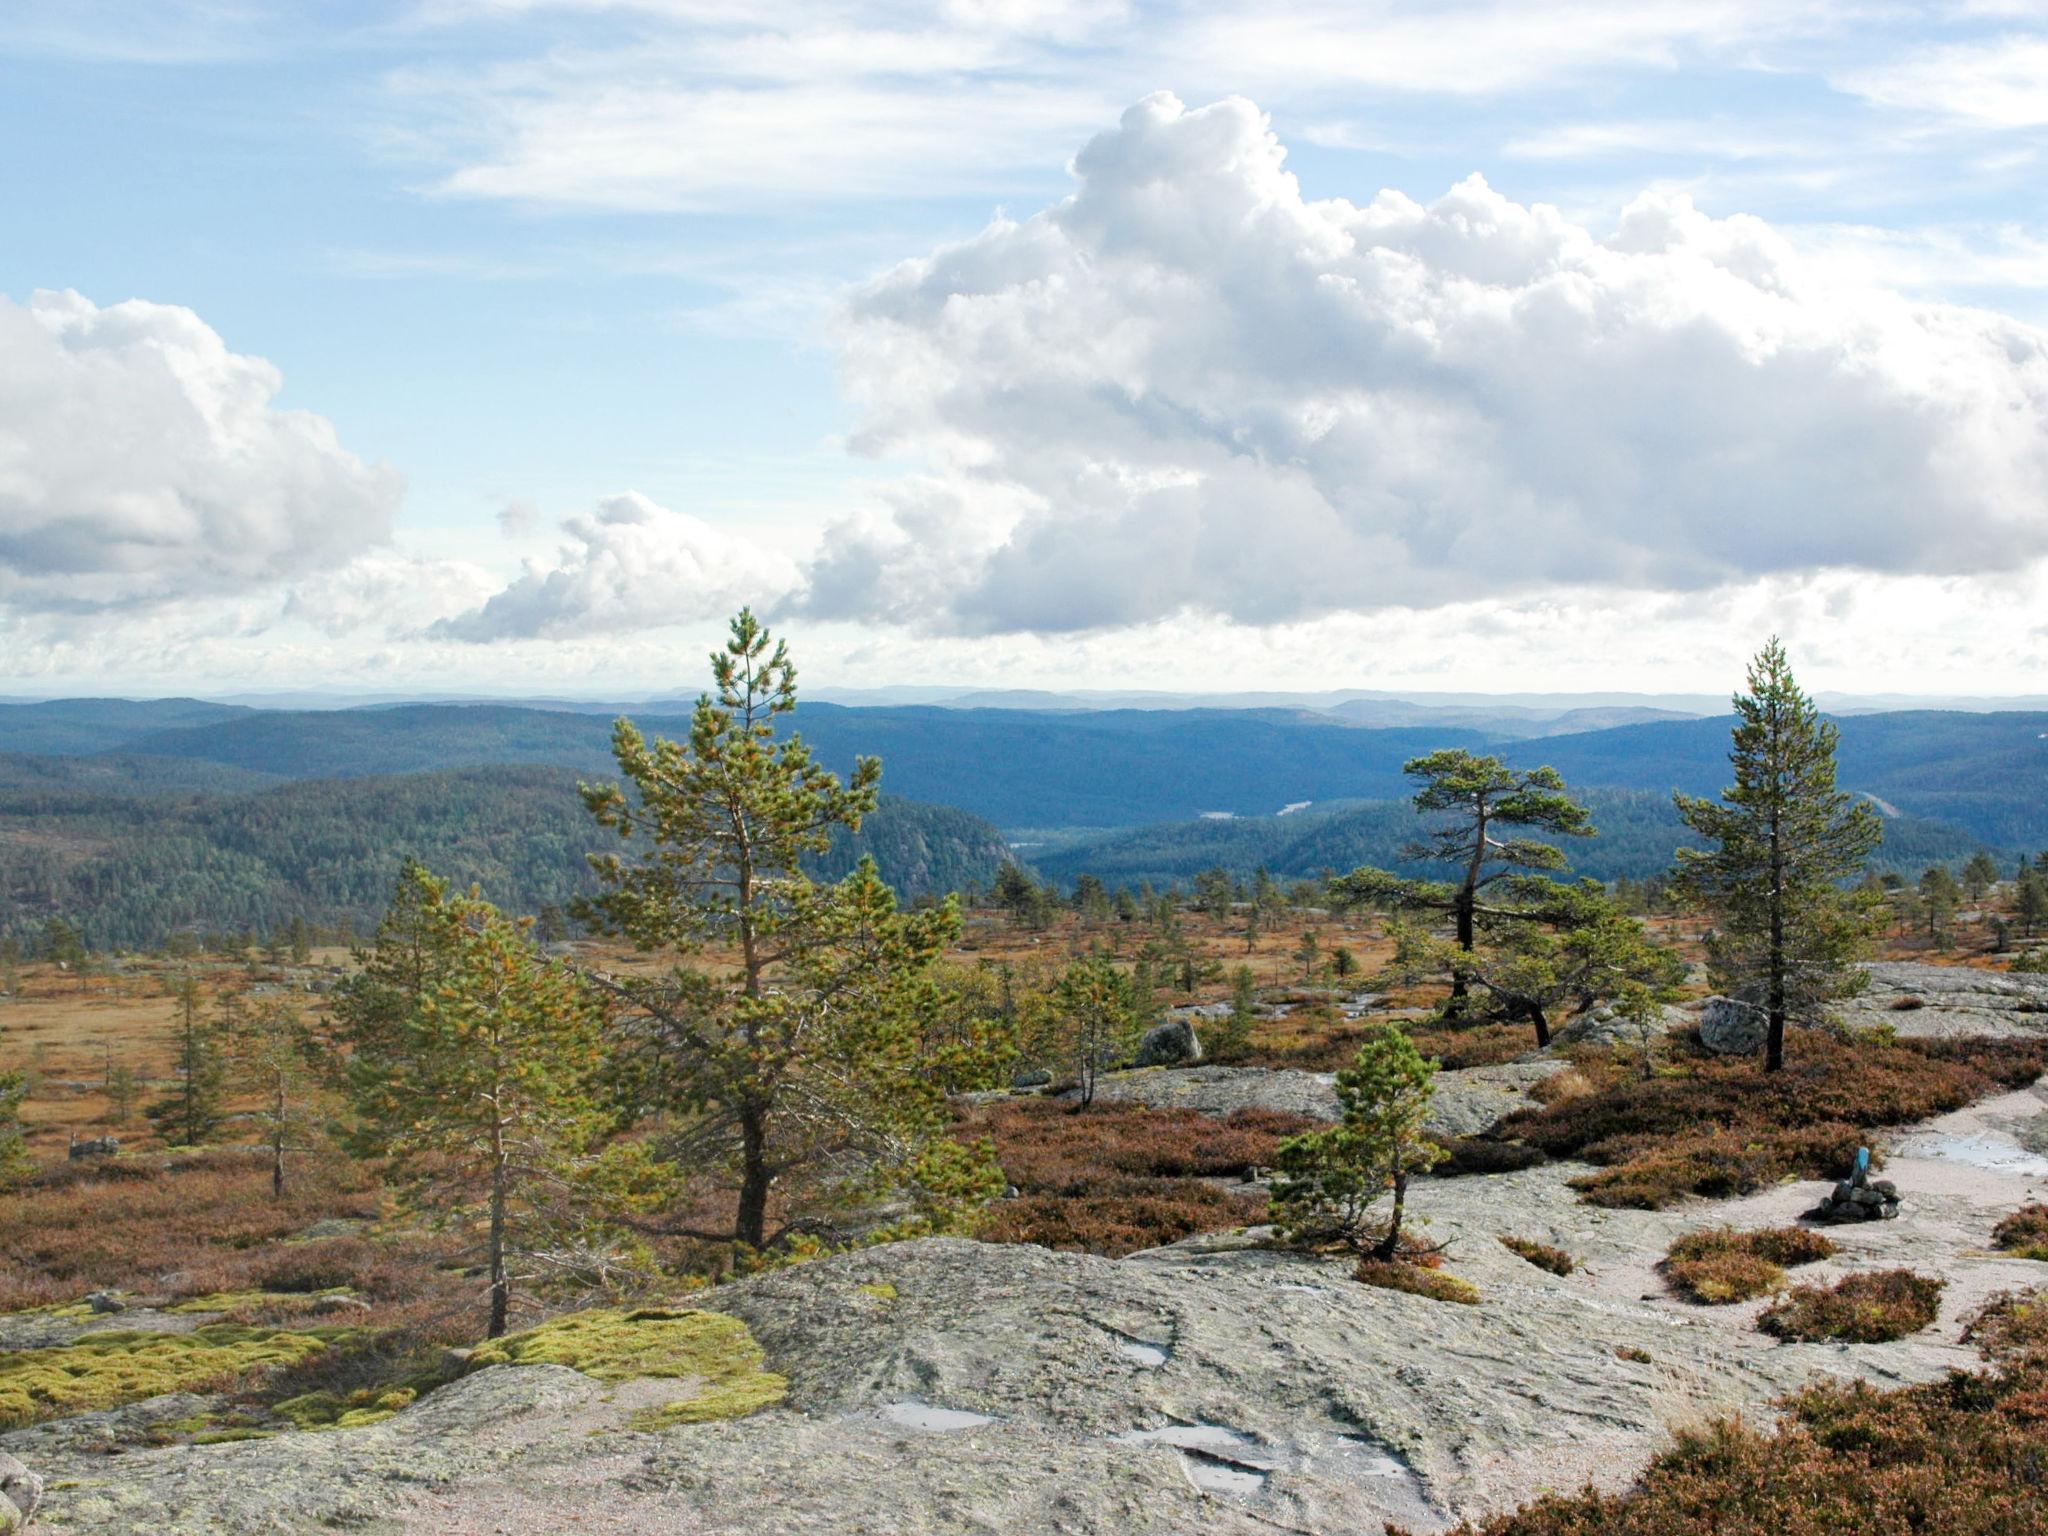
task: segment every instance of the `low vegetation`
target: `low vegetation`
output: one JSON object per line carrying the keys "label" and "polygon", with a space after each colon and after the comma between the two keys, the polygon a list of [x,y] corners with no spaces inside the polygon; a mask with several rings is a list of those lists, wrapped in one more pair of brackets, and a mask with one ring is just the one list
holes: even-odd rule
{"label": "low vegetation", "polygon": [[2032,1204],[2013,1213],[1999,1222],[1992,1234],[1992,1243],[1995,1248],[2025,1259],[2048,1261],[2048,1205]]}
{"label": "low vegetation", "polygon": [[743,1322],[724,1314],[700,1310],[598,1308],[567,1315],[520,1333],[507,1335],[478,1348],[467,1363],[470,1370],[499,1365],[560,1364],[602,1381],[637,1379],[688,1379],[697,1387],[689,1396],[636,1416],[636,1427],[654,1428],[735,1418],[781,1403],[787,1395],[787,1379],[765,1368],[763,1351]]}
{"label": "low vegetation", "polygon": [[1099,1102],[1081,1113],[1053,1099],[1035,1098],[999,1102],[966,1112],[954,1130],[960,1140],[990,1139],[1005,1178],[1019,1193],[990,1207],[975,1235],[991,1242],[1023,1242],[1114,1257],[1210,1231],[1226,1230],[1264,1220],[1265,1200],[1231,1194],[1206,1180],[1243,1177],[1274,1163],[1282,1139],[1314,1127],[1312,1120],[1272,1112],[1241,1111],[1220,1120],[1194,1112]]}
{"label": "low vegetation", "polygon": [[1862,1382],[1826,1382],[1787,1398],[1775,1433],[1734,1419],[1684,1431],[1628,1491],[1545,1496],[1515,1512],[1458,1528],[1451,1536],[1832,1536],[1847,1530],[1863,1536],[1922,1536],[1935,1531],[1966,1536],[2018,1536],[2048,1528],[2048,1352],[2048,1304],[2032,1293],[1995,1297],[1965,1333],[1992,1365],[1986,1372],[1956,1372],[1926,1385],[1884,1390]]}
{"label": "low vegetation", "polygon": [[1571,1275],[1577,1266],[1576,1260],[1562,1249],[1535,1240],[1503,1234],[1499,1239],[1503,1246],[1527,1262],[1560,1277]]}
{"label": "low vegetation", "polygon": [[18,1428],[38,1421],[120,1406],[170,1393],[215,1390],[278,1367],[295,1365],[322,1354],[348,1335],[341,1329],[291,1330],[220,1323],[184,1333],[113,1330],[91,1333],[66,1346],[0,1353],[0,1428]]}
{"label": "low vegetation", "polygon": [[1483,1299],[1479,1288],[1470,1282],[1437,1269],[1399,1260],[1381,1260],[1368,1257],[1360,1261],[1353,1274],[1359,1282],[1372,1287],[1399,1291],[1438,1301],[1475,1306]]}
{"label": "low vegetation", "polygon": [[1740,1231],[1725,1227],[1687,1234],[1672,1244],[1661,1267],[1673,1289],[1686,1299],[1704,1305],[1733,1304],[1777,1291],[1784,1285],[1786,1268],[1827,1259],[1839,1250],[1824,1234],[1793,1226]]}
{"label": "low vegetation", "polygon": [[1952,1111],[1988,1094],[2030,1083],[2048,1066],[2048,1043],[2031,1040],[1886,1041],[1844,1038],[1818,1030],[1802,1032],[1784,1070],[1761,1077],[1751,1060],[1694,1055],[1647,1079],[1599,1053],[1582,1053],[1578,1064],[1584,1090],[1509,1118],[1499,1130],[1555,1158],[1579,1158],[1602,1167],[1575,1183],[1589,1202],[1612,1207],[1660,1209],[1689,1194],[1722,1199],[1754,1192],[1789,1178],[1838,1178],[1848,1175],[1858,1147],[1870,1143],[1873,1131]]}
{"label": "low vegetation", "polygon": [[1811,1342],[1881,1343],[1899,1339],[1930,1325],[1938,1316],[1940,1294],[1946,1282],[1902,1269],[1848,1275],[1832,1286],[1798,1286],[1758,1317],[1758,1327],[1783,1339]]}

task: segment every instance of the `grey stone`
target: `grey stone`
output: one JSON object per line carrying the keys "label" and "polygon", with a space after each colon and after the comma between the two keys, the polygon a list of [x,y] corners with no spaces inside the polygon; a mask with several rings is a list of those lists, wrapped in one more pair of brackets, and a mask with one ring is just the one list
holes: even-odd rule
{"label": "grey stone", "polygon": [[1012,1091],[1020,1092],[1047,1086],[1052,1082],[1052,1075],[1049,1071],[1038,1069],[1018,1073],[1012,1078],[1010,1086]]}
{"label": "grey stone", "polygon": [[1699,1037],[1704,1047],[1718,1054],[1739,1055],[1753,1054],[1764,1047],[1768,1031],[1768,1021],[1762,1010],[1732,998],[1716,996],[1706,999],[1700,1010]]}
{"label": "grey stone", "polygon": [[1134,1064],[1140,1068],[1194,1064],[1202,1059],[1202,1047],[1191,1020],[1175,1019],[1156,1026],[1146,1032],[1141,1040]]}
{"label": "grey stone", "polygon": [[12,1532],[23,1530],[33,1521],[44,1494],[44,1480],[9,1453],[0,1452],[0,1497],[0,1531],[0,1536],[11,1536]]}
{"label": "grey stone", "polygon": [[89,1293],[85,1299],[86,1303],[94,1313],[103,1314],[121,1313],[127,1310],[127,1303],[110,1291],[100,1290]]}

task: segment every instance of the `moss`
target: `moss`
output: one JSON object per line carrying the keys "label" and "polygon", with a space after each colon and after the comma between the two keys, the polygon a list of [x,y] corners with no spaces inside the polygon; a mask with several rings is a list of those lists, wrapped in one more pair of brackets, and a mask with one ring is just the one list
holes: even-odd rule
{"label": "moss", "polygon": [[471,1370],[497,1365],[558,1364],[605,1382],[647,1378],[694,1378],[700,1385],[695,1396],[635,1415],[634,1427],[648,1429],[743,1416],[780,1403],[787,1396],[787,1379],[764,1368],[765,1355],[743,1322],[724,1314],[704,1311],[594,1309],[569,1315],[480,1346],[470,1358]]}
{"label": "moss", "polygon": [[893,1284],[886,1282],[863,1284],[857,1288],[861,1293],[883,1302],[893,1302],[898,1299],[898,1292]]}
{"label": "moss", "polygon": [[1355,1270],[1355,1278],[1366,1285],[1401,1291],[1435,1300],[1466,1305],[1479,1304],[1482,1292],[1472,1283],[1440,1271],[1403,1263],[1366,1259]]}
{"label": "moss", "polygon": [[352,1294],[346,1286],[313,1293],[259,1290],[219,1292],[186,1298],[164,1309],[177,1314],[220,1314],[262,1308],[296,1311],[310,1310],[322,1297]]}
{"label": "moss", "polygon": [[409,1386],[376,1386],[359,1389],[344,1396],[324,1389],[279,1402],[275,1411],[300,1429],[311,1431],[365,1427],[388,1419],[414,1402],[418,1395],[417,1389]]}
{"label": "moss", "polygon": [[1530,1239],[1504,1235],[1499,1240],[1507,1249],[1531,1264],[1561,1277],[1570,1275],[1576,1267],[1576,1262],[1571,1255],[1558,1248]]}
{"label": "moss", "polygon": [[91,1333],[65,1346],[0,1354],[0,1427],[19,1427],[44,1419],[104,1409],[180,1391],[201,1390],[222,1379],[241,1376],[264,1367],[299,1365],[348,1336],[348,1329],[296,1331],[218,1323],[186,1334],[121,1331]]}
{"label": "moss", "polygon": [[189,1442],[196,1446],[212,1445],[264,1439],[274,1437],[279,1431],[259,1428],[229,1428],[195,1434]]}

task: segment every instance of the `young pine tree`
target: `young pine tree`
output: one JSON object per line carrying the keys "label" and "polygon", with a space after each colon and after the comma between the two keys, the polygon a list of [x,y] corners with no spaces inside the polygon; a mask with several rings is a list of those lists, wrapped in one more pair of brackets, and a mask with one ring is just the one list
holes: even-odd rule
{"label": "young pine tree", "polygon": [[1066,1057],[1075,1071],[1083,1108],[1092,1105],[1100,1072],[1128,1058],[1139,1034],[1139,1016],[1131,978],[1105,958],[1087,957],[1071,961],[1055,988],[1053,1002]]}
{"label": "young pine tree", "polygon": [[[218,1023],[203,1016],[202,995],[197,980],[187,974],[174,983],[171,994],[176,1004],[176,1051],[172,1089],[144,1111],[167,1145],[199,1146],[217,1134],[224,1122],[227,1069],[221,1052]],[[223,999],[223,1005],[232,1010],[232,999]]]}
{"label": "young pine tree", "polygon": [[[591,862],[605,891],[576,912],[587,924],[672,960],[665,974],[611,977],[604,983],[621,1006],[619,1028],[662,1056],[687,1125],[670,1143],[679,1160],[732,1174],[738,1186],[731,1231],[694,1233],[760,1251],[810,1218],[803,1204],[834,1199],[857,1165],[863,1190],[893,1176],[921,1199],[920,1169],[950,1165],[929,1077],[915,1062],[920,987],[958,928],[954,904],[901,914],[869,862],[835,887],[817,885],[802,864],[828,847],[834,829],[857,830],[876,802],[881,765],[863,757],[845,784],[816,761],[799,736],[777,739],[777,724],[796,708],[795,669],[785,649],[745,610],[732,621],[729,643],[711,659],[715,691],[698,700],[687,741],[648,740],[626,719],[614,727],[613,754],[633,793],[616,784],[583,789],[586,804],[601,824],[642,849],[636,858],[597,855]],[[728,967],[691,967],[708,943],[734,958]],[[1013,896],[1044,895],[1023,871],[1015,871]]]}
{"label": "young pine tree", "polygon": [[[1343,1245],[1388,1260],[1397,1254],[1405,1212],[1409,1179],[1441,1161],[1443,1150],[1422,1132],[1433,1093],[1437,1062],[1422,1057],[1404,1031],[1388,1023],[1371,1026],[1352,1065],[1337,1073],[1336,1089],[1343,1116],[1336,1125],[1288,1139],[1278,1149],[1272,1199],[1276,1224],[1284,1240],[1308,1246]],[[1393,1204],[1383,1227],[1373,1220],[1373,1208],[1391,1191]]]}
{"label": "young pine tree", "polygon": [[23,1074],[16,1072],[0,1072],[0,1192],[15,1188],[35,1171],[34,1160],[26,1148],[21,1113],[27,1090]]}
{"label": "young pine tree", "polygon": [[603,1057],[602,1014],[577,975],[541,957],[522,928],[475,895],[453,899],[442,892],[403,919],[409,925],[423,919],[437,927],[426,948],[440,959],[416,1006],[377,1037],[377,1055],[351,1078],[359,1112],[382,1126],[386,1151],[426,1205],[459,1222],[481,1217],[485,1228],[489,1337],[506,1332],[515,1283],[511,1260],[541,1248],[539,1236],[558,1232],[557,1209],[594,1220],[577,1198],[588,1155],[609,1126],[596,1088]]}
{"label": "young pine tree", "polygon": [[263,999],[249,1007],[232,1010],[230,1026],[221,1033],[231,1086],[256,1101],[256,1122],[271,1160],[273,1198],[282,1199],[286,1192],[288,1156],[311,1148],[320,1129],[319,1080],[315,1070],[316,1040],[297,1010],[279,999]]}
{"label": "young pine tree", "polygon": [[1736,780],[1717,801],[1675,795],[1680,816],[1715,847],[1679,850],[1674,886],[1715,916],[1718,930],[1709,947],[1709,974],[1720,990],[1763,1011],[1767,1021],[1765,1071],[1781,1069],[1787,1020],[1819,1021],[1831,1002],[1861,990],[1868,980],[1854,965],[1870,924],[1871,899],[1849,888],[1882,836],[1876,812],[1836,786],[1837,730],[1797,685],[1781,643],[1774,636],[1750,665],[1746,691],[1733,699],[1737,718],[1730,757]]}

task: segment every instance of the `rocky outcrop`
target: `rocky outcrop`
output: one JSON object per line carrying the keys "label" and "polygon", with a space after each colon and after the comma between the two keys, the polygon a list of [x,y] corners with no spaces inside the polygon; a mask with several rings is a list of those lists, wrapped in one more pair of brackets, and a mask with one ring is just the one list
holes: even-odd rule
{"label": "rocky outcrop", "polygon": [[2048,1035],[2048,976],[1994,972],[1973,967],[1878,961],[1864,967],[1870,978],[1868,989],[1838,1008],[1844,1022],[1857,1027],[1887,1025],[1907,1037],[1985,1036],[2010,1037]]}
{"label": "rocky outcrop", "polygon": [[[1206,1065],[1169,1071],[1152,1070],[1103,1075],[1095,1086],[1098,1101],[1142,1103],[1150,1107],[1189,1109],[1219,1117],[1243,1109],[1278,1111],[1333,1122],[1340,1116],[1333,1074]],[[1474,1135],[1490,1129],[1512,1112],[1536,1104],[1528,1089],[1565,1065],[1562,1059],[1545,1057],[1496,1066],[1439,1072],[1427,1129],[1440,1136]]]}

